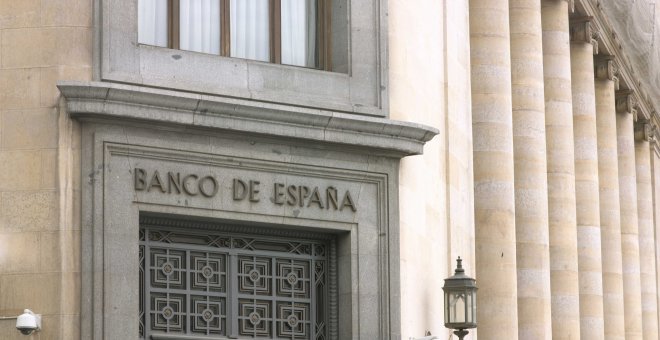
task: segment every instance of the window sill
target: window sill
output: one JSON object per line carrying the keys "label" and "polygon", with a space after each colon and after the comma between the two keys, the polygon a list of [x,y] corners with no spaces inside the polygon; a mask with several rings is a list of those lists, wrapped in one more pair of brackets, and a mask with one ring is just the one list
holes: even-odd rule
{"label": "window sill", "polygon": [[66,100],[66,108],[72,117],[89,120],[112,120],[113,124],[125,121],[146,123],[150,125],[183,126],[188,130],[197,129],[206,132],[230,132],[314,143],[325,146],[336,145],[344,149],[348,146],[368,153],[396,157],[419,154],[423,153],[423,145],[439,133],[437,129],[419,124],[339,112],[250,100],[198,94],[105,82],[87,82],[60,81],[57,86]]}

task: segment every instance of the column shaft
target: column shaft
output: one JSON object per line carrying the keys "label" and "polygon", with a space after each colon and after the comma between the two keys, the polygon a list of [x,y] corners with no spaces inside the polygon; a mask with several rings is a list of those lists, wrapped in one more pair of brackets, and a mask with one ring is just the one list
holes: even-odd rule
{"label": "column shaft", "polygon": [[575,198],[575,177],[572,109],[570,45],[568,13],[568,5],[566,1],[542,0],[543,59],[547,161],[549,226],[552,306],[552,331],[553,339],[564,340],[575,340],[580,338],[578,268]]}
{"label": "column shaft", "polygon": [[[655,239],[654,243],[656,251],[656,291],[660,293],[660,201],[659,203],[660,195],[660,159],[658,134],[656,130],[654,133],[654,138],[651,139],[651,145],[652,149],[651,153],[652,185],[654,228]],[[660,294],[657,294],[656,305],[660,307]],[[659,326],[660,324],[660,312],[659,314]]]}
{"label": "column shaft", "polygon": [[486,339],[517,339],[518,314],[517,309],[515,223],[515,215],[511,86],[511,74],[509,18],[508,0],[470,0],[470,9],[471,82],[472,86],[474,179],[476,277],[479,281],[478,304],[479,335]]}
{"label": "column shaft", "polygon": [[518,0],[509,2],[510,12],[513,121],[513,134],[515,181],[515,201],[518,307],[518,338],[534,340],[552,339],[549,246],[546,151],[542,32],[541,21],[541,8],[539,0]]}
{"label": "column shaft", "polygon": [[578,242],[578,255],[580,294],[580,326],[582,339],[604,339],[602,275],[599,192],[596,114],[594,80],[593,47],[591,43],[590,21],[572,22],[571,53],[571,61],[573,117],[575,152],[576,209]]}
{"label": "column shaft", "polygon": [[642,301],[642,316],[643,336],[644,340],[658,339],[658,324],[657,301],[655,246],[655,237],[653,221],[653,210],[650,157],[651,157],[649,141],[650,124],[642,122],[636,126],[635,160],[636,164],[637,198],[640,256],[641,287]]}
{"label": "column shaft", "polygon": [[623,274],[625,326],[627,339],[642,339],[642,331],[641,290],[637,203],[635,155],[632,106],[629,94],[616,95],[617,105],[617,129],[618,151],[618,162],[620,197],[622,245],[622,258]]}
{"label": "column shaft", "polygon": [[597,120],[598,144],[598,165],[600,200],[601,243],[602,253],[604,321],[605,338],[609,340],[625,339],[623,286],[622,271],[621,236],[618,173],[616,115],[616,111],[614,95],[615,91],[614,81],[611,80],[613,76],[608,74],[611,67],[612,60],[602,60],[600,65],[595,69],[604,69],[605,76],[595,81]]}

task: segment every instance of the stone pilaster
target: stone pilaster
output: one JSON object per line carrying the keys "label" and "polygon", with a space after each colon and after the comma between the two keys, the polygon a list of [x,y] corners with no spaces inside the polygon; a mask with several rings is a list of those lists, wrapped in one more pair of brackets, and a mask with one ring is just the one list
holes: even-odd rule
{"label": "stone pilaster", "polygon": [[515,179],[515,207],[518,307],[518,338],[534,340],[552,339],[548,213],[545,120],[542,31],[541,22],[541,6],[538,0],[510,1],[509,7],[511,38],[511,69],[513,116],[513,135]]}
{"label": "stone pilaster", "polygon": [[624,308],[624,299],[622,269],[621,236],[618,171],[615,94],[618,82],[616,76],[614,61],[610,58],[595,58],[595,82],[598,146],[599,197],[600,205],[601,239],[603,280],[604,330],[606,340],[625,339]]}
{"label": "stone pilaster", "polygon": [[628,91],[617,91],[616,96],[617,122],[618,159],[621,218],[622,258],[624,295],[625,326],[627,339],[642,339],[642,320],[639,243],[638,226],[636,178],[634,135],[633,124],[636,114],[633,94]]}
{"label": "stone pilaster", "polygon": [[635,155],[637,190],[637,203],[638,219],[641,284],[643,340],[658,339],[658,323],[657,300],[656,273],[655,248],[655,237],[653,219],[653,209],[650,159],[651,155],[651,147],[649,141],[653,133],[651,124],[645,120],[639,119],[635,124]]}
{"label": "stone pilaster", "polygon": [[593,54],[598,50],[595,40],[596,33],[592,28],[591,17],[571,21],[571,62],[573,117],[575,151],[576,213],[578,241],[578,256],[580,291],[580,326],[582,339],[604,339],[604,333],[600,218],[597,138],[596,115]]}
{"label": "stone pilaster", "polygon": [[469,5],[470,16],[471,76],[472,91],[474,180],[476,277],[479,282],[478,307],[479,333],[490,339],[518,339],[515,217],[511,84],[510,34],[509,29],[509,8],[507,0],[470,0]]}
{"label": "stone pilaster", "polygon": [[578,267],[575,198],[575,177],[572,108],[570,44],[569,37],[568,1],[542,0],[543,59],[547,161],[549,228],[550,249],[552,316],[552,331],[553,339],[566,340],[580,339]]}

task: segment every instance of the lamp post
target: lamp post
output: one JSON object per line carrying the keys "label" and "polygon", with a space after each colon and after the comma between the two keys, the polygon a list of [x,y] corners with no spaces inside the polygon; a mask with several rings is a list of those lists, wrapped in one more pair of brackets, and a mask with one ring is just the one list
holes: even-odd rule
{"label": "lamp post", "polygon": [[476,293],[478,288],[476,286],[476,280],[466,275],[462,265],[462,260],[459,256],[457,260],[457,266],[454,275],[446,279],[443,287],[444,295],[444,300],[445,328],[455,329],[454,333],[461,340],[468,334],[468,329],[477,327],[476,310]]}

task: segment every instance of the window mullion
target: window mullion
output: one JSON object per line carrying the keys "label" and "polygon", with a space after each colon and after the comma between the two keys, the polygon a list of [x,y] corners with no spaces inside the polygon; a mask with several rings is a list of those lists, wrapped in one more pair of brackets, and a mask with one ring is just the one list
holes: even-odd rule
{"label": "window mullion", "polygon": [[220,18],[221,22],[221,47],[220,56],[230,56],[230,38],[231,40],[230,31],[230,0],[221,0],[221,14]]}
{"label": "window mullion", "polygon": [[269,34],[270,44],[270,60],[272,63],[281,64],[281,0],[270,0],[269,6],[270,18],[270,30]]}
{"label": "window mullion", "polygon": [[180,49],[180,0],[168,0],[169,32],[168,41],[169,39],[169,47],[173,49]]}
{"label": "window mullion", "polygon": [[331,53],[332,33],[331,35],[332,30],[331,26],[332,20],[331,16],[332,14],[332,0],[318,0],[318,7],[317,13],[318,17],[317,22],[318,22],[317,29],[317,40],[318,48],[319,68],[327,71],[331,71],[332,67]]}

